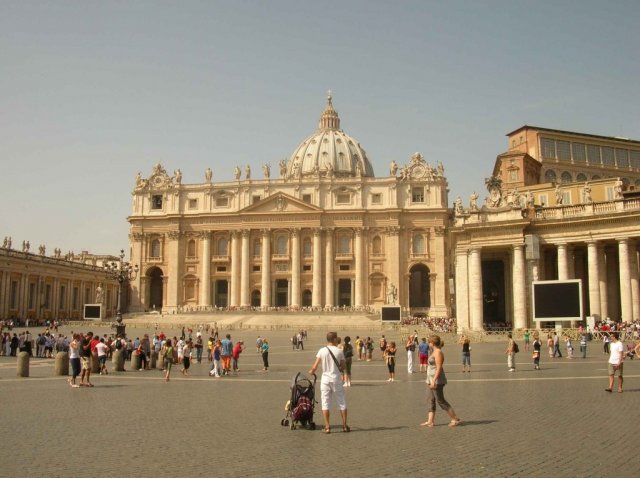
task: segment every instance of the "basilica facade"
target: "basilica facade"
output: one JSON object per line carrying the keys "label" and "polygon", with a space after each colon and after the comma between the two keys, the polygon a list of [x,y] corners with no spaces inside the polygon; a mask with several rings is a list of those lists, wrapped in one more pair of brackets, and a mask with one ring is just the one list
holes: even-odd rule
{"label": "basilica facade", "polygon": [[281,161],[272,177],[271,165],[265,164],[258,179],[248,166],[234,168],[232,181],[214,181],[212,169],[205,170],[202,183],[185,184],[179,168],[171,176],[161,164],[155,166],[148,177],[138,174],[133,192],[132,212],[129,218],[131,263],[140,265],[141,274],[131,283],[131,311],[158,310],[170,313],[182,310],[207,310],[215,306],[239,310],[246,309],[333,310],[340,307],[368,311],[389,303],[402,306],[405,310],[435,317],[450,317],[449,268],[446,231],[449,221],[446,180],[441,162],[432,167],[419,152],[412,155],[403,166],[392,162],[386,175],[376,177],[363,146],[342,130],[330,95],[316,130],[295,149],[287,161]]}

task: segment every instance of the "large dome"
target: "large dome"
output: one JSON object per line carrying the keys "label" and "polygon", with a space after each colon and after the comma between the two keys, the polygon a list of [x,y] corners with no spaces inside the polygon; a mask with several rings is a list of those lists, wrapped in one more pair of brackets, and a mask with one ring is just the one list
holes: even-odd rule
{"label": "large dome", "polygon": [[340,120],[338,114],[333,108],[331,94],[327,98],[327,106],[321,116],[318,129],[298,146],[291,156],[287,165],[287,178],[313,176],[359,177],[357,176],[373,177],[374,173],[365,151],[357,140],[343,132],[340,128]]}

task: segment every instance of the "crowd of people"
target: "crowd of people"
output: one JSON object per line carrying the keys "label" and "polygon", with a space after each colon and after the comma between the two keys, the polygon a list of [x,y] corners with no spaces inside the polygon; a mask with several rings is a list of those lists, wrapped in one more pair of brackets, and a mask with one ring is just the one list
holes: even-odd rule
{"label": "crowd of people", "polygon": [[417,326],[426,328],[434,332],[443,333],[456,333],[457,325],[455,318],[439,317],[432,317],[412,316],[412,317],[401,319],[401,325],[410,326]]}

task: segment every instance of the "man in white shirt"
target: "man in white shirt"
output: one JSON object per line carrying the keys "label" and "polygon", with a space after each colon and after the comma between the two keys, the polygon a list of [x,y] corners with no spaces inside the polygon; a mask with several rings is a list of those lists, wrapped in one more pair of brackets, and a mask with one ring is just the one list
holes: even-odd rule
{"label": "man in white shirt", "polygon": [[623,343],[619,339],[619,332],[613,332],[609,335],[611,336],[610,351],[610,357],[608,363],[609,385],[604,391],[612,392],[616,371],[618,371],[618,393],[623,393],[623,369],[624,347]]}
{"label": "man in white shirt", "polygon": [[106,361],[109,348],[105,343],[104,338],[100,338],[100,342],[96,344],[95,349],[96,349],[100,366],[100,375],[108,374],[106,366]]}
{"label": "man in white shirt", "polygon": [[322,362],[323,373],[321,379],[321,402],[324,421],[324,433],[330,433],[330,410],[332,397],[334,396],[342,417],[343,432],[349,432],[350,428],[347,424],[347,409],[342,380],[342,372],[345,368],[346,362],[343,352],[336,346],[340,343],[336,332],[327,332],[327,346],[320,349],[316,355],[316,359],[308,373],[314,375],[318,367]]}

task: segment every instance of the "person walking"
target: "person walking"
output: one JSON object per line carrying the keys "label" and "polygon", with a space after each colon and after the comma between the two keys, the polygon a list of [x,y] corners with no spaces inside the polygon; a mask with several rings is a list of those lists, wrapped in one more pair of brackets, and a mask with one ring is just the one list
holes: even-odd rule
{"label": "person walking", "polygon": [[351,387],[351,373],[353,357],[354,353],[353,350],[353,346],[351,342],[350,336],[345,336],[342,346],[343,353],[345,357],[345,369],[342,376],[344,387]]}
{"label": "person walking", "polygon": [[223,375],[228,375],[231,371],[231,357],[233,349],[233,344],[230,334],[226,334],[225,338],[221,342],[222,349],[221,350],[221,354]]}
{"label": "person walking", "polygon": [[182,354],[182,362],[183,368],[181,369],[181,373],[186,376],[190,375],[188,371],[190,367],[192,356],[192,352],[193,342],[191,338],[188,338],[185,343],[183,347]]}
{"label": "person walking", "polygon": [[324,427],[323,432],[327,434],[331,432],[330,423],[330,411],[332,399],[335,399],[341,415],[343,432],[350,432],[350,428],[347,423],[347,406],[343,387],[341,379],[341,374],[345,367],[346,363],[343,352],[337,346],[339,342],[337,332],[327,332],[327,345],[319,350],[315,360],[309,372],[310,375],[314,375],[319,365],[322,364],[323,371],[321,379],[321,403],[324,422]]}
{"label": "person walking", "polygon": [[524,342],[524,351],[528,351],[530,347],[530,333],[528,329],[525,329],[523,336]]}
{"label": "person walking", "polygon": [[174,350],[171,339],[167,339],[164,345],[161,350],[161,354],[164,358],[164,365],[163,363],[165,374],[165,381],[170,381],[170,375],[172,366],[174,362]]}
{"label": "person walking", "polygon": [[508,360],[508,366],[509,372],[515,372],[516,368],[515,355],[517,346],[514,341],[510,332],[508,335],[508,345],[505,353],[506,353]]}
{"label": "person walking", "polygon": [[555,357],[562,358],[562,356],[560,348],[560,338],[556,332],[554,332],[553,339],[553,358],[557,358]]}
{"label": "person walking", "polygon": [[605,389],[606,392],[612,392],[615,378],[615,373],[618,372],[618,393],[623,393],[623,369],[624,349],[624,345],[619,339],[619,332],[611,332],[610,357],[608,361],[608,367],[609,383],[608,388]]}
{"label": "person walking", "polygon": [[397,350],[396,347],[396,343],[393,341],[391,341],[385,350],[383,356],[386,362],[387,367],[389,375],[388,382],[395,382],[395,358]]}
{"label": "person walking", "polygon": [[567,336],[566,341],[567,358],[570,359],[574,358],[573,357],[573,346],[571,337]]}
{"label": "person walking", "polygon": [[232,350],[232,365],[234,374],[238,372],[239,372],[238,362],[240,355],[244,349],[243,343],[242,339],[235,344],[235,345]]}
{"label": "person walking", "polygon": [[443,393],[444,387],[447,383],[446,375],[444,369],[444,355],[441,349],[445,345],[438,335],[433,335],[428,338],[432,351],[428,361],[427,380],[426,379],[429,399],[429,404],[427,416],[427,420],[420,425],[427,427],[433,427],[437,401],[440,407],[448,414],[451,419],[448,427],[454,427],[459,425],[461,421],[451,406],[446,400]]}
{"label": "person walking", "polygon": [[270,345],[269,347],[268,339],[264,338],[262,344],[261,348],[261,352],[263,363],[263,369],[265,372],[268,371],[269,365],[268,358]]}
{"label": "person walking", "polygon": [[196,338],[195,346],[196,352],[196,361],[197,363],[201,363],[203,354],[203,348],[204,346],[202,337],[201,332],[198,332],[198,334]]}
{"label": "person walking", "polygon": [[221,357],[221,350],[222,348],[220,340],[214,340],[211,356],[212,356],[212,365],[210,370],[209,375],[214,376],[218,378],[222,376]]}
{"label": "person walking", "polygon": [[96,346],[98,361],[100,366],[99,375],[108,374],[108,369],[107,371],[106,365],[107,355],[109,348],[105,343],[104,338],[100,338],[100,342]]}
{"label": "person walking", "polygon": [[550,333],[549,333],[547,338],[547,342],[548,352],[549,358],[553,358],[553,352],[554,348],[553,343],[553,339]]}
{"label": "person walking", "polygon": [[541,342],[537,333],[537,331],[534,335],[533,350],[533,354],[534,370],[540,370],[540,366],[539,365],[540,361],[541,349]]}
{"label": "person walking", "polygon": [[88,332],[86,336],[81,339],[79,351],[79,355],[81,360],[82,366],[80,386],[93,387],[93,385],[90,380],[91,370],[91,365],[90,361],[91,357],[91,341],[93,337],[93,332]]}
{"label": "person walking", "polygon": [[470,339],[464,334],[461,339],[462,353],[462,373],[471,372],[471,362],[470,355],[471,351],[470,344]]}

